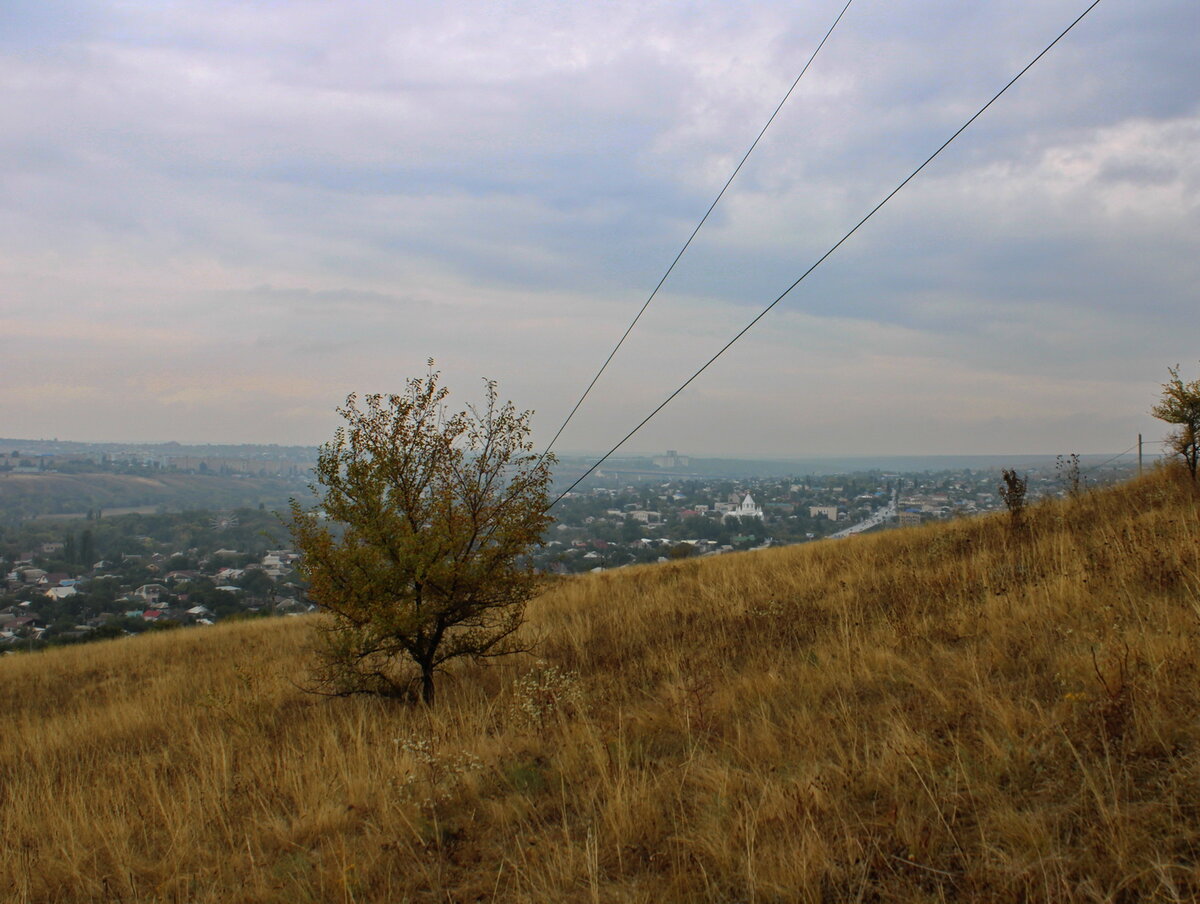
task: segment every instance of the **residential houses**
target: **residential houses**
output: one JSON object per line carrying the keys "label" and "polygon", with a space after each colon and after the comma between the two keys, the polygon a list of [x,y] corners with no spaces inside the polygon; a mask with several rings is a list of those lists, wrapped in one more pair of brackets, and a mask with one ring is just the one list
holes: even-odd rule
{"label": "residential houses", "polygon": [[[246,555],[236,550],[220,550],[224,554],[208,556],[198,567],[167,570],[158,565],[169,557],[162,552],[122,556],[119,563],[103,561],[74,575],[38,568],[24,557],[9,570],[0,570],[0,651],[20,650],[50,642],[72,642],[166,625],[209,625],[236,613],[292,615],[312,611],[316,607],[307,599],[295,569],[300,556],[290,549],[275,549],[241,569],[222,564],[231,554],[245,561]],[[143,577],[156,571],[162,576],[157,580],[128,580],[124,575]],[[61,553],[61,544],[49,553]]]}

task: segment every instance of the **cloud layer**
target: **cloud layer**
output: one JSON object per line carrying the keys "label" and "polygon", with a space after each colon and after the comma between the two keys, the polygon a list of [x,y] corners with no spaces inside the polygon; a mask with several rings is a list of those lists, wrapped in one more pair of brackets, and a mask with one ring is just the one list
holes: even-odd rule
{"label": "cloud layer", "polygon": [[[842,6],[841,2],[651,3],[46,3],[13,0],[0,12],[0,318],[7,344],[0,400],[10,436],[317,443],[331,435],[335,406],[349,391],[392,390],[434,355],[462,398],[486,374],[523,407],[534,407],[543,439],[553,433]],[[1136,7],[1103,4],[914,182],[630,444],[724,455],[1113,451],[1159,429],[1145,416],[1168,364],[1195,362],[1200,180],[1200,24],[1188,0],[1151,0]],[[607,448],[785,288],[1083,8],[1063,0],[978,3],[858,0],[561,443],[566,449]]]}

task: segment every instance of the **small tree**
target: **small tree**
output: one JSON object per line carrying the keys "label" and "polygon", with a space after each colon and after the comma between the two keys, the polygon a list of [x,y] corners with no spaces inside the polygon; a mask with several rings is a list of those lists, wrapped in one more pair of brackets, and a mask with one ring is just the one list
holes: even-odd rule
{"label": "small tree", "polygon": [[551,520],[546,506],[553,456],[540,459],[533,453],[529,411],[517,412],[510,402],[499,403],[494,382],[486,382],[486,406],[450,414],[443,403],[448,393],[432,369],[426,378],[409,380],[404,395],[367,395],[363,409],[353,393],[338,411],[348,423],[321,449],[313,489],[320,499],[320,513],[306,510],[294,499],[291,504],[291,527],[311,596],[331,617],[322,627],[313,691],[337,695],[368,693],[390,696],[410,695],[417,682],[425,704],[434,700],[434,675],[446,662],[459,657],[479,659],[517,652],[514,635],[523,622],[524,606],[537,590],[538,578],[524,557]]}
{"label": "small tree", "polygon": [[1083,475],[1080,464],[1080,457],[1078,453],[1071,453],[1067,458],[1059,454],[1056,458],[1056,469],[1060,480],[1066,487],[1069,495],[1073,498],[1078,497],[1083,491],[1086,486],[1086,479]]}
{"label": "small tree", "polygon": [[1165,438],[1168,448],[1183,459],[1194,481],[1197,476],[1198,457],[1200,459],[1200,379],[1185,383],[1181,379],[1178,366],[1168,369],[1171,379],[1163,384],[1161,400],[1150,410],[1153,416],[1177,427]]}
{"label": "small tree", "polygon": [[1027,480],[1011,469],[1003,469],[1002,474],[1003,483],[998,489],[1000,495],[1011,515],[1011,525],[1015,531],[1023,525],[1023,517],[1027,487]]}

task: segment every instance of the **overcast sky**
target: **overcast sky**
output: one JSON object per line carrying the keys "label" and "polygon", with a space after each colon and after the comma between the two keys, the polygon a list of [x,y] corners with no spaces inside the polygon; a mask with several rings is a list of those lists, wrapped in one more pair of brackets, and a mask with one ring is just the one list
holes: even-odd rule
{"label": "overcast sky", "polygon": [[[435,357],[457,401],[475,400],[485,375],[522,408],[532,408],[543,441],[554,432],[845,2],[651,2],[62,2],[4,0],[0,12],[0,434],[36,439],[322,443],[336,427],[335,407],[351,391],[394,391]],[[632,441],[629,450],[739,456],[860,454],[1116,452],[1164,430],[1146,415],[1171,364],[1200,371],[1200,14],[1194,0],[1107,0],[936,161]],[[839,238],[1082,10],[1082,0],[856,0],[784,110],[561,441],[563,450],[608,448]]]}

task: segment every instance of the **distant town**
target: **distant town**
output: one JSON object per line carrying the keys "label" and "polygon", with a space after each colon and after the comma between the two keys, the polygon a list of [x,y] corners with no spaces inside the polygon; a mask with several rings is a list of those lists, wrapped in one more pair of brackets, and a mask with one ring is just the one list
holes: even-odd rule
{"label": "distant town", "polygon": [[[535,560],[544,571],[564,574],[847,536],[857,532],[917,526],[925,522],[977,515],[1004,507],[998,491],[1000,467],[959,467],[903,472],[876,468],[854,472],[778,477],[711,478],[667,474],[669,470],[690,468],[691,458],[672,451],[654,458],[622,462],[598,471],[554,507],[555,522]],[[1081,488],[1130,477],[1137,462],[1110,462],[1100,458],[1088,463],[1068,456],[1031,459],[1021,471],[1027,477],[1029,500],[1067,494],[1076,480]]]}
{"label": "distant town", "polygon": [[[303,498],[317,450],[311,447],[84,444],[0,439],[0,650],[25,650],[188,625],[208,626],[224,619],[295,615],[313,610],[280,513],[289,495]],[[848,462],[836,473],[837,462],[783,462],[699,459],[672,450],[660,455],[610,460],[556,502],[554,522],[531,556],[533,567],[547,574],[566,575],[783,545],[832,540],[859,532],[905,528],[932,521],[971,516],[1004,507],[998,492],[1000,459],[927,460],[933,467],[917,470],[921,460],[901,460],[909,469],[887,469],[885,460]],[[1031,456],[1011,460],[1027,477],[1030,500],[1131,476],[1135,461]],[[592,463],[587,458],[567,456],[559,464],[558,484],[565,488]],[[113,504],[146,500],[149,489],[163,494],[155,504]],[[105,489],[108,506],[94,505],[97,486]]]}

